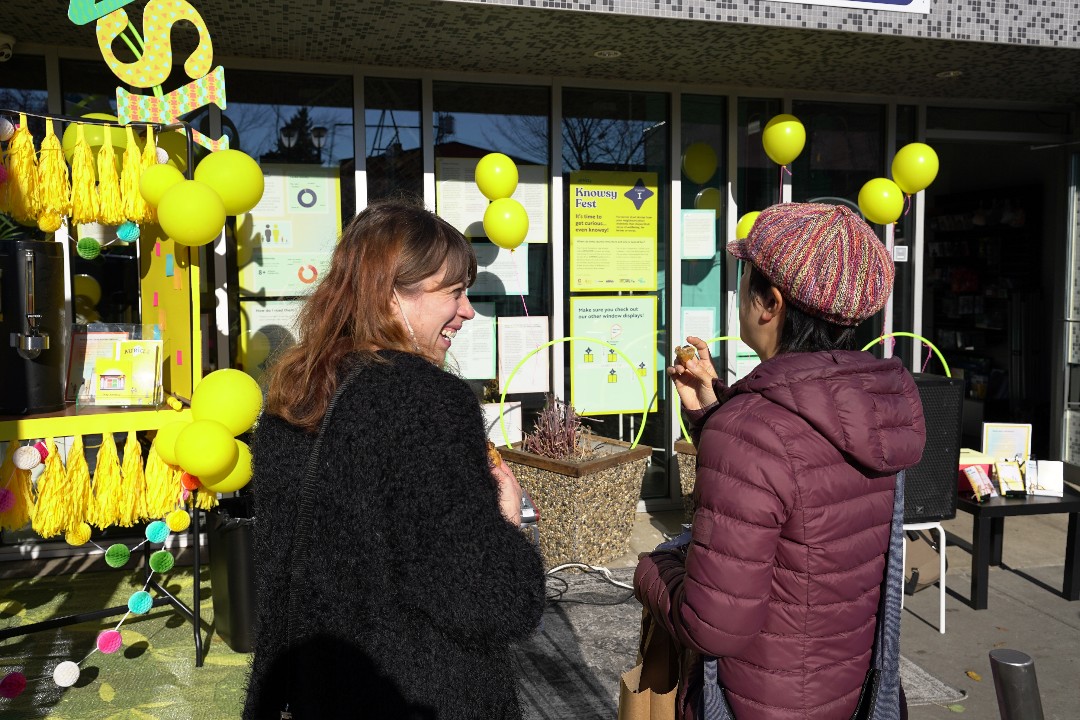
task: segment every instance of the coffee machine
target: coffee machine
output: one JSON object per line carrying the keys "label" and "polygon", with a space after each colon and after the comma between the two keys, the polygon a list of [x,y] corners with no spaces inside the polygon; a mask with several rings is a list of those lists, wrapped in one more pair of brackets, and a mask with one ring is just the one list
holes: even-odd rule
{"label": "coffee machine", "polygon": [[15,415],[56,411],[64,407],[64,369],[67,328],[64,285],[64,246],[60,242],[33,240],[0,240],[0,379],[0,414]]}

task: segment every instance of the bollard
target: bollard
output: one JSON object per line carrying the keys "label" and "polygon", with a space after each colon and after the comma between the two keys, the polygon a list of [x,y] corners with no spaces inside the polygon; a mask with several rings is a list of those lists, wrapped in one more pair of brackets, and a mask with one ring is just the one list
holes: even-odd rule
{"label": "bollard", "polygon": [[989,654],[1001,720],[1044,720],[1044,716],[1036,676],[1033,659],[1023,652],[1007,649],[994,649]]}

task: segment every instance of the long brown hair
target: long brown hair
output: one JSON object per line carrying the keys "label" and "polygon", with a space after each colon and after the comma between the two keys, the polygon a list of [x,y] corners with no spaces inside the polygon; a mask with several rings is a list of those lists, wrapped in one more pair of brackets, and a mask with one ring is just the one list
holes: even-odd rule
{"label": "long brown hair", "polygon": [[395,291],[409,296],[418,292],[422,282],[446,266],[443,288],[458,283],[472,284],[476,275],[476,258],[471,244],[457,229],[417,203],[404,200],[384,200],[370,204],[346,226],[331,259],[330,268],[301,309],[297,322],[299,342],[284,352],[270,368],[265,410],[309,431],[316,431],[337,386],[344,359],[351,354],[361,362],[385,362],[376,352],[385,349],[416,353],[415,346],[391,302]]}

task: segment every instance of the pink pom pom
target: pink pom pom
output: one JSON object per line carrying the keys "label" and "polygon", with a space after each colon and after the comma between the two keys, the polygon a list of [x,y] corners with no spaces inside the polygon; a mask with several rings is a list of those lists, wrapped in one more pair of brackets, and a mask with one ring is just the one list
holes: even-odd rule
{"label": "pink pom pom", "polygon": [[26,679],[23,673],[17,671],[10,673],[0,681],[0,697],[7,699],[14,699],[23,693],[27,685]]}
{"label": "pink pom pom", "polygon": [[115,652],[121,647],[122,643],[121,633],[116,630],[108,630],[99,634],[97,638],[97,649],[104,654],[110,654]]}
{"label": "pink pom pom", "polygon": [[45,462],[49,454],[47,446],[44,442],[40,441],[33,446],[37,449],[43,463]]}
{"label": "pink pom pom", "polygon": [[4,488],[0,488],[0,514],[4,513],[11,509],[15,504],[16,496],[10,489]]}

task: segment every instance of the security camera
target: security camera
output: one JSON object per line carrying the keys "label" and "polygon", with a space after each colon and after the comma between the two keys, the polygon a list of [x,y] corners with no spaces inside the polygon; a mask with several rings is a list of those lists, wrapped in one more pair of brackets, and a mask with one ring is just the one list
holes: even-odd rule
{"label": "security camera", "polygon": [[11,59],[16,41],[14,37],[0,32],[0,62],[5,62]]}

